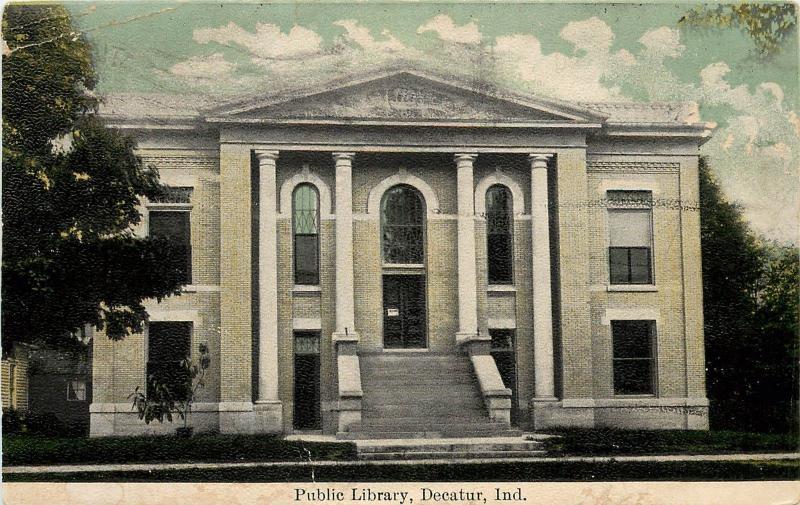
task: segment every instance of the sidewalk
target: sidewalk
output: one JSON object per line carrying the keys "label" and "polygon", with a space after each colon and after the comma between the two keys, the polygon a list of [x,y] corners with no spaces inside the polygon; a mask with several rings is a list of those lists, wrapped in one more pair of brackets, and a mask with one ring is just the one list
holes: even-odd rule
{"label": "sidewalk", "polygon": [[357,467],[403,465],[413,466],[426,465],[453,465],[503,463],[522,463],[545,464],[564,462],[604,463],[609,462],[665,462],[718,461],[730,462],[741,461],[765,461],[800,460],[800,453],[762,453],[756,454],[673,455],[631,456],[609,456],[587,457],[580,456],[554,457],[468,459],[430,459],[366,461],[362,460],[342,461],[333,461],[241,462],[199,463],[165,463],[70,465],[14,466],[3,467],[2,474],[74,473],[86,473],[184,470],[203,469],[207,470],[249,468],[294,467]]}

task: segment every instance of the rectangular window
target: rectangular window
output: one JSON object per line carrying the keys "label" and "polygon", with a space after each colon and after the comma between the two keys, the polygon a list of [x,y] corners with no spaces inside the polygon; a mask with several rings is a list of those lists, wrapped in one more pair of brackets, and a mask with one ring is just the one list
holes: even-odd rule
{"label": "rectangular window", "polygon": [[151,377],[157,382],[168,387],[177,397],[187,397],[189,392],[188,373],[180,366],[181,362],[190,356],[190,347],[192,328],[192,322],[151,322],[148,327],[147,395],[152,394],[152,389]]}
{"label": "rectangular window", "polygon": [[67,401],[86,401],[86,381],[83,379],[75,379],[69,381],[67,387]]}
{"label": "rectangular window", "polygon": [[648,191],[608,191],[609,210],[609,275],[611,284],[653,284],[652,265],[652,193]]}
{"label": "rectangular window", "polygon": [[655,321],[641,320],[622,320],[611,322],[613,345],[613,361],[614,393],[618,395],[650,395],[655,394],[655,354],[656,332]]}
{"label": "rectangular window", "polygon": [[192,270],[191,266],[192,260],[190,224],[190,212],[185,210],[151,210],[149,213],[149,232],[151,237],[163,237],[172,240],[177,246],[182,259],[182,269],[180,273],[182,284],[191,284],[192,280]]}

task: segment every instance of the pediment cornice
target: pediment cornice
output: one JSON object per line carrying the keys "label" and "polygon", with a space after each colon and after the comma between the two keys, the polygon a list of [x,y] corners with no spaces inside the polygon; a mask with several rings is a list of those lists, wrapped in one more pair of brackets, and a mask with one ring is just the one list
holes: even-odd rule
{"label": "pediment cornice", "polygon": [[488,86],[458,82],[412,71],[397,71],[381,75],[328,83],[322,86],[273,95],[252,97],[232,102],[207,112],[205,121],[223,123],[334,123],[339,122],[376,124],[413,123],[427,123],[440,125],[475,124],[502,125],[599,126],[608,116],[587,107],[530,96],[525,96],[502,92]]}

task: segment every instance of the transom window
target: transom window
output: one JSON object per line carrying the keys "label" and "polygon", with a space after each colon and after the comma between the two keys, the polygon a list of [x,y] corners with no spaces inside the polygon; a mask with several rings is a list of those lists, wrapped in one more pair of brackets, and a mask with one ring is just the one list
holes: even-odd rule
{"label": "transom window", "polygon": [[492,185],[487,191],[486,197],[487,254],[488,258],[488,280],[490,284],[511,284],[513,280],[513,215],[512,196],[510,191],[505,185]]}
{"label": "transom window", "polygon": [[385,192],[381,204],[381,236],[383,262],[389,264],[412,264],[419,265],[424,263],[424,231],[425,207],[422,195],[414,187],[407,185],[396,185]]}
{"label": "transom window", "polygon": [[618,320],[611,322],[613,345],[613,361],[614,393],[618,395],[655,394],[655,358],[656,326],[655,321],[649,320]]}
{"label": "transom window", "polygon": [[648,191],[608,191],[609,239],[609,275],[611,284],[653,284],[652,263],[652,193]]}
{"label": "transom window", "polygon": [[319,285],[319,197],[317,189],[309,183],[304,183],[297,186],[293,193],[293,221],[294,243],[294,279],[296,285]]}

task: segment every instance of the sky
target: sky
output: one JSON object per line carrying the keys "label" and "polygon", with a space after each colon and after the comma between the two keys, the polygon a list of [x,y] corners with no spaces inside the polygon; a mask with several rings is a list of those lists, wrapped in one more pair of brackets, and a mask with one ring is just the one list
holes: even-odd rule
{"label": "sky", "polygon": [[571,101],[692,101],[698,103],[701,120],[717,124],[714,136],[702,148],[728,198],[741,204],[754,230],[768,238],[798,244],[800,205],[800,133],[797,34],[771,60],[760,58],[749,35],[737,28],[705,29],[682,26],[677,22],[694,4],[669,4],[397,3],[278,3],[264,4],[86,2],[67,4],[77,26],[94,46],[99,94],[136,93],[192,94],[214,99],[307,85],[400,62],[440,74],[482,78],[514,91]]}

